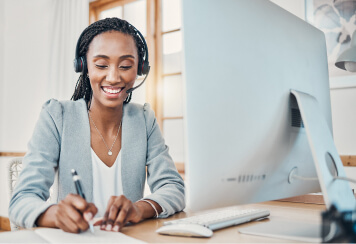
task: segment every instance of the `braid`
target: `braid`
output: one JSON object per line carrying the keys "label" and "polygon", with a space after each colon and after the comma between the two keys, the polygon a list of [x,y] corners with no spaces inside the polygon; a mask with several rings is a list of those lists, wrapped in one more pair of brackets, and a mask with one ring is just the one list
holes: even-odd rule
{"label": "braid", "polygon": [[[143,42],[137,34],[136,30],[131,24],[124,20],[115,17],[113,18],[108,18],[95,22],[86,28],[83,32],[82,37],[78,40],[79,44],[77,57],[84,57],[85,61],[89,46],[94,37],[100,34],[105,32],[116,31],[132,36],[135,42],[137,48],[139,61],[142,64],[145,53],[145,50]],[[75,101],[82,98],[86,101],[89,110],[92,96],[92,90],[86,67],[84,67],[82,73],[79,77],[73,94],[71,99]],[[132,97],[132,93],[130,93],[123,103],[129,103]]]}

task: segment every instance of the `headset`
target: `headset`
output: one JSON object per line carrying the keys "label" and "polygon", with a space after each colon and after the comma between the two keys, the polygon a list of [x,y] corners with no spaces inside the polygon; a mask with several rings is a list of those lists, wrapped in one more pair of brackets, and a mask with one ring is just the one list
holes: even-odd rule
{"label": "headset", "polygon": [[[144,79],[138,86],[131,88],[126,91],[126,93],[130,93],[134,90],[141,86],[145,81],[149,73],[150,69],[148,58],[148,49],[147,44],[144,37],[143,36],[140,31],[137,30],[134,26],[130,25],[134,30],[143,44],[144,48],[145,56],[138,63],[137,75],[141,76],[145,75]],[[87,65],[86,58],[85,56],[79,56],[79,47],[80,41],[84,33],[84,31],[83,31],[80,36],[77,42],[75,53],[75,58],[73,62],[74,66],[74,69],[76,73],[83,73],[88,70],[87,69]]]}

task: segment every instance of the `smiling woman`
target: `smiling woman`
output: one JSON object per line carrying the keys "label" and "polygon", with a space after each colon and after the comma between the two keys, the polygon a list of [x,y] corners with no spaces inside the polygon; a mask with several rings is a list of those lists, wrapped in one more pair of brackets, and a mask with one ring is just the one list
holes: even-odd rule
{"label": "smiling woman", "polygon": [[136,46],[132,36],[115,31],[103,33],[95,37],[91,43],[87,54],[88,70],[88,74],[93,93],[91,109],[106,107],[118,108],[118,105],[123,103],[127,97],[126,91],[133,87],[137,74],[138,60],[139,58]]}
{"label": "smiling woman", "polygon": [[[71,99],[76,100],[83,97],[83,93],[89,109],[92,96],[92,87],[88,84],[90,83],[88,69],[92,69],[95,74],[96,68],[102,69],[108,69],[105,75],[110,76],[109,79],[117,79],[117,77],[112,78],[111,76],[114,75],[115,69],[110,68],[107,63],[110,58],[113,51],[117,56],[120,50],[120,61],[118,56],[116,62],[122,61],[131,57],[137,62],[130,68],[132,74],[132,69],[136,70],[134,79],[136,79],[136,74],[141,74],[141,70],[148,54],[145,55],[147,48],[144,40],[136,28],[135,28],[126,21],[122,20],[116,23],[114,21],[109,27],[102,26],[105,20],[100,20],[87,27],[85,31],[80,36],[77,44],[75,64],[76,68],[76,72],[82,72],[82,75],[79,77],[76,89]],[[130,95],[126,98],[125,103],[128,103],[131,99],[131,92]],[[108,35],[113,32],[117,32],[116,34],[121,36]],[[121,64],[121,69],[129,67]],[[106,41],[111,43],[110,45],[106,45]],[[97,43],[95,45],[91,44],[91,42]],[[116,41],[122,39],[120,43]],[[120,20],[117,18],[111,18],[113,19]],[[90,60],[86,60],[89,56]],[[100,52],[107,52],[105,53],[97,53]],[[122,52],[130,52],[128,53],[121,53]],[[94,48],[96,50],[89,50]],[[95,67],[93,69],[93,63]],[[102,75],[105,72],[101,72]]]}
{"label": "smiling woman", "polygon": [[[184,184],[169,154],[154,114],[148,104],[141,105],[130,103],[132,88],[138,75],[147,75],[149,68],[146,58],[148,54],[145,42],[138,30],[126,21],[116,18],[108,18],[96,22],[85,29],[78,40],[76,52],[75,65],[76,72],[81,72],[71,101],[59,101],[52,99],[45,103],[29,144],[29,149],[23,160],[23,169],[10,202],[9,213],[10,220],[18,225],[30,228],[36,226],[56,227],[68,232],[80,232],[88,229],[88,222],[96,215],[103,218],[96,224],[106,231],[120,231],[127,222],[136,223],[148,218],[156,217],[163,218],[182,210],[185,205]],[[74,168],[81,175],[86,199],[70,193],[76,191],[69,172]],[[58,203],[53,205],[46,202],[57,168],[59,172]],[[143,199],[143,192],[146,179],[146,166],[147,168],[147,182],[152,193]]]}

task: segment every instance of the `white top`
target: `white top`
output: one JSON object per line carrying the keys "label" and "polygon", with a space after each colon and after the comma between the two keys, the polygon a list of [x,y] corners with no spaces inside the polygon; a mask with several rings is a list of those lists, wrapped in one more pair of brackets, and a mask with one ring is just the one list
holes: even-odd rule
{"label": "white top", "polygon": [[93,149],[91,149],[92,159],[93,184],[93,202],[98,209],[98,214],[94,217],[103,217],[105,213],[108,201],[112,195],[118,196],[123,194],[122,184],[121,169],[121,150],[119,153],[112,167],[108,167],[96,154]]}

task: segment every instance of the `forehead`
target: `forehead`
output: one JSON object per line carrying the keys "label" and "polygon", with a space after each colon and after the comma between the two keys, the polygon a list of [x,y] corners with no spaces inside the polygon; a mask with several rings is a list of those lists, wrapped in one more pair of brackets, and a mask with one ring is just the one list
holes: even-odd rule
{"label": "forehead", "polygon": [[112,31],[108,32],[104,32],[94,37],[89,46],[88,54],[90,53],[93,55],[103,54],[108,55],[112,54],[112,55],[116,54],[125,55],[129,54],[133,55],[137,55],[137,48],[134,39],[131,35],[122,33],[117,31]]}

